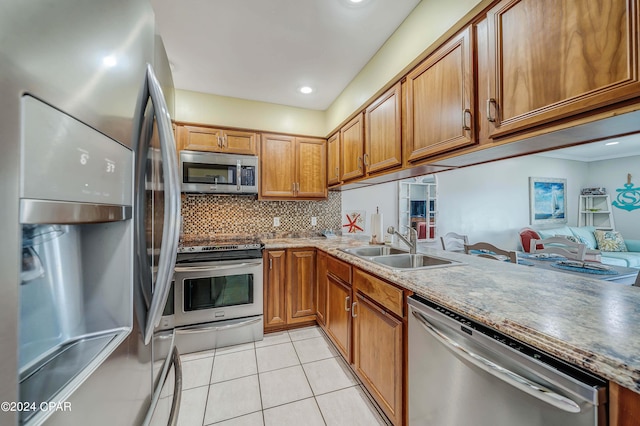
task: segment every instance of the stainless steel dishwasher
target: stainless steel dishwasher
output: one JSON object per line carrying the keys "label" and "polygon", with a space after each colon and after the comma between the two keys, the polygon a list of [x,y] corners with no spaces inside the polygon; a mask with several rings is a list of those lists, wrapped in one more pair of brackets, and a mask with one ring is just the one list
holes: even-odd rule
{"label": "stainless steel dishwasher", "polygon": [[606,425],[607,383],[598,377],[483,325],[417,296],[410,296],[409,301],[409,425],[414,426],[422,425],[437,426],[602,426]]}

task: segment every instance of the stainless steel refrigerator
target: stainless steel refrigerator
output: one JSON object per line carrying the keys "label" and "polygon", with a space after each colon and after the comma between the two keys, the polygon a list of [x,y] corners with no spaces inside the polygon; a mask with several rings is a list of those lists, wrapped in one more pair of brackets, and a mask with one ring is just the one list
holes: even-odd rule
{"label": "stainless steel refrigerator", "polygon": [[180,202],[175,145],[170,119],[173,105],[173,86],[164,47],[155,32],[153,10],[147,0],[10,0],[0,3],[0,255],[0,383],[0,424],[120,425],[175,422],[179,405],[179,358],[173,347],[173,334],[153,334],[167,299],[178,243]]}

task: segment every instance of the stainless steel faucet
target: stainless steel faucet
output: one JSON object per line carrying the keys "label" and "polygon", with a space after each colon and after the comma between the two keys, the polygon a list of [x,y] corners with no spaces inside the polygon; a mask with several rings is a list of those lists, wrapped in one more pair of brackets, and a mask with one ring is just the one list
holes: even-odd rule
{"label": "stainless steel faucet", "polygon": [[386,230],[390,234],[396,234],[403,242],[409,246],[411,254],[416,254],[417,250],[417,231],[411,227],[407,227],[409,230],[409,240],[397,231],[395,229],[392,225]]}

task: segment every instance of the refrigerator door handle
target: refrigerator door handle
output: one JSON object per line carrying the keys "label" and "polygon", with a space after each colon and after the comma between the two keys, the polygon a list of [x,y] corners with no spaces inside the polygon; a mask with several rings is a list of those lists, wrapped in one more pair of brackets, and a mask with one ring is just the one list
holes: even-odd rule
{"label": "refrigerator door handle", "polygon": [[169,111],[162,90],[151,65],[147,63],[147,83],[150,97],[155,108],[162,158],[162,165],[165,182],[164,188],[165,194],[164,219],[163,231],[155,289],[149,310],[144,336],[145,345],[149,343],[153,335],[155,327],[159,324],[167,299],[172,279],[176,259],[179,240],[180,220],[180,205],[179,176],[177,162],[177,155]]}
{"label": "refrigerator door handle", "polygon": [[177,425],[181,402],[182,386],[182,368],[180,356],[177,346],[174,346],[172,354],[172,361],[174,365],[174,391],[173,395],[171,411],[168,424],[170,426],[175,426]]}
{"label": "refrigerator door handle", "polygon": [[[164,178],[164,207],[163,230],[156,275],[156,281],[152,296],[148,292],[143,284],[142,292],[146,299],[148,309],[143,331],[145,345],[150,343],[155,328],[159,323],[169,293],[177,252],[180,227],[180,205],[179,176],[177,162],[177,155],[169,111],[162,90],[151,65],[147,64],[143,93],[139,99],[136,115],[134,134],[141,135],[145,121],[143,115],[150,97],[156,119],[162,160],[162,170]],[[147,253],[144,220],[144,206],[139,205],[144,202],[144,197],[138,196],[137,234],[138,244],[139,274],[141,278],[141,285],[149,279],[149,266],[146,260]],[[137,178],[138,184],[136,191],[140,194],[145,193],[144,178],[146,167],[146,154],[150,138],[146,137],[138,145]],[[145,136],[150,132],[146,131]]]}

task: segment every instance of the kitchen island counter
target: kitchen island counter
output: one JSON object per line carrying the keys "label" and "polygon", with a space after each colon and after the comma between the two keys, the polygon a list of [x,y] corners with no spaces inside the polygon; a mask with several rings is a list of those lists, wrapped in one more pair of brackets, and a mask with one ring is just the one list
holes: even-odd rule
{"label": "kitchen island counter", "polygon": [[345,248],[367,245],[367,240],[350,237],[307,238],[264,239],[265,249],[277,249],[297,247],[314,247],[409,290],[427,299],[456,311],[475,320],[625,387],[640,393],[640,288],[606,282],[594,278],[575,276],[563,273],[429,248],[419,248],[420,252],[463,262],[463,265],[412,271],[395,271],[339,250]]}

